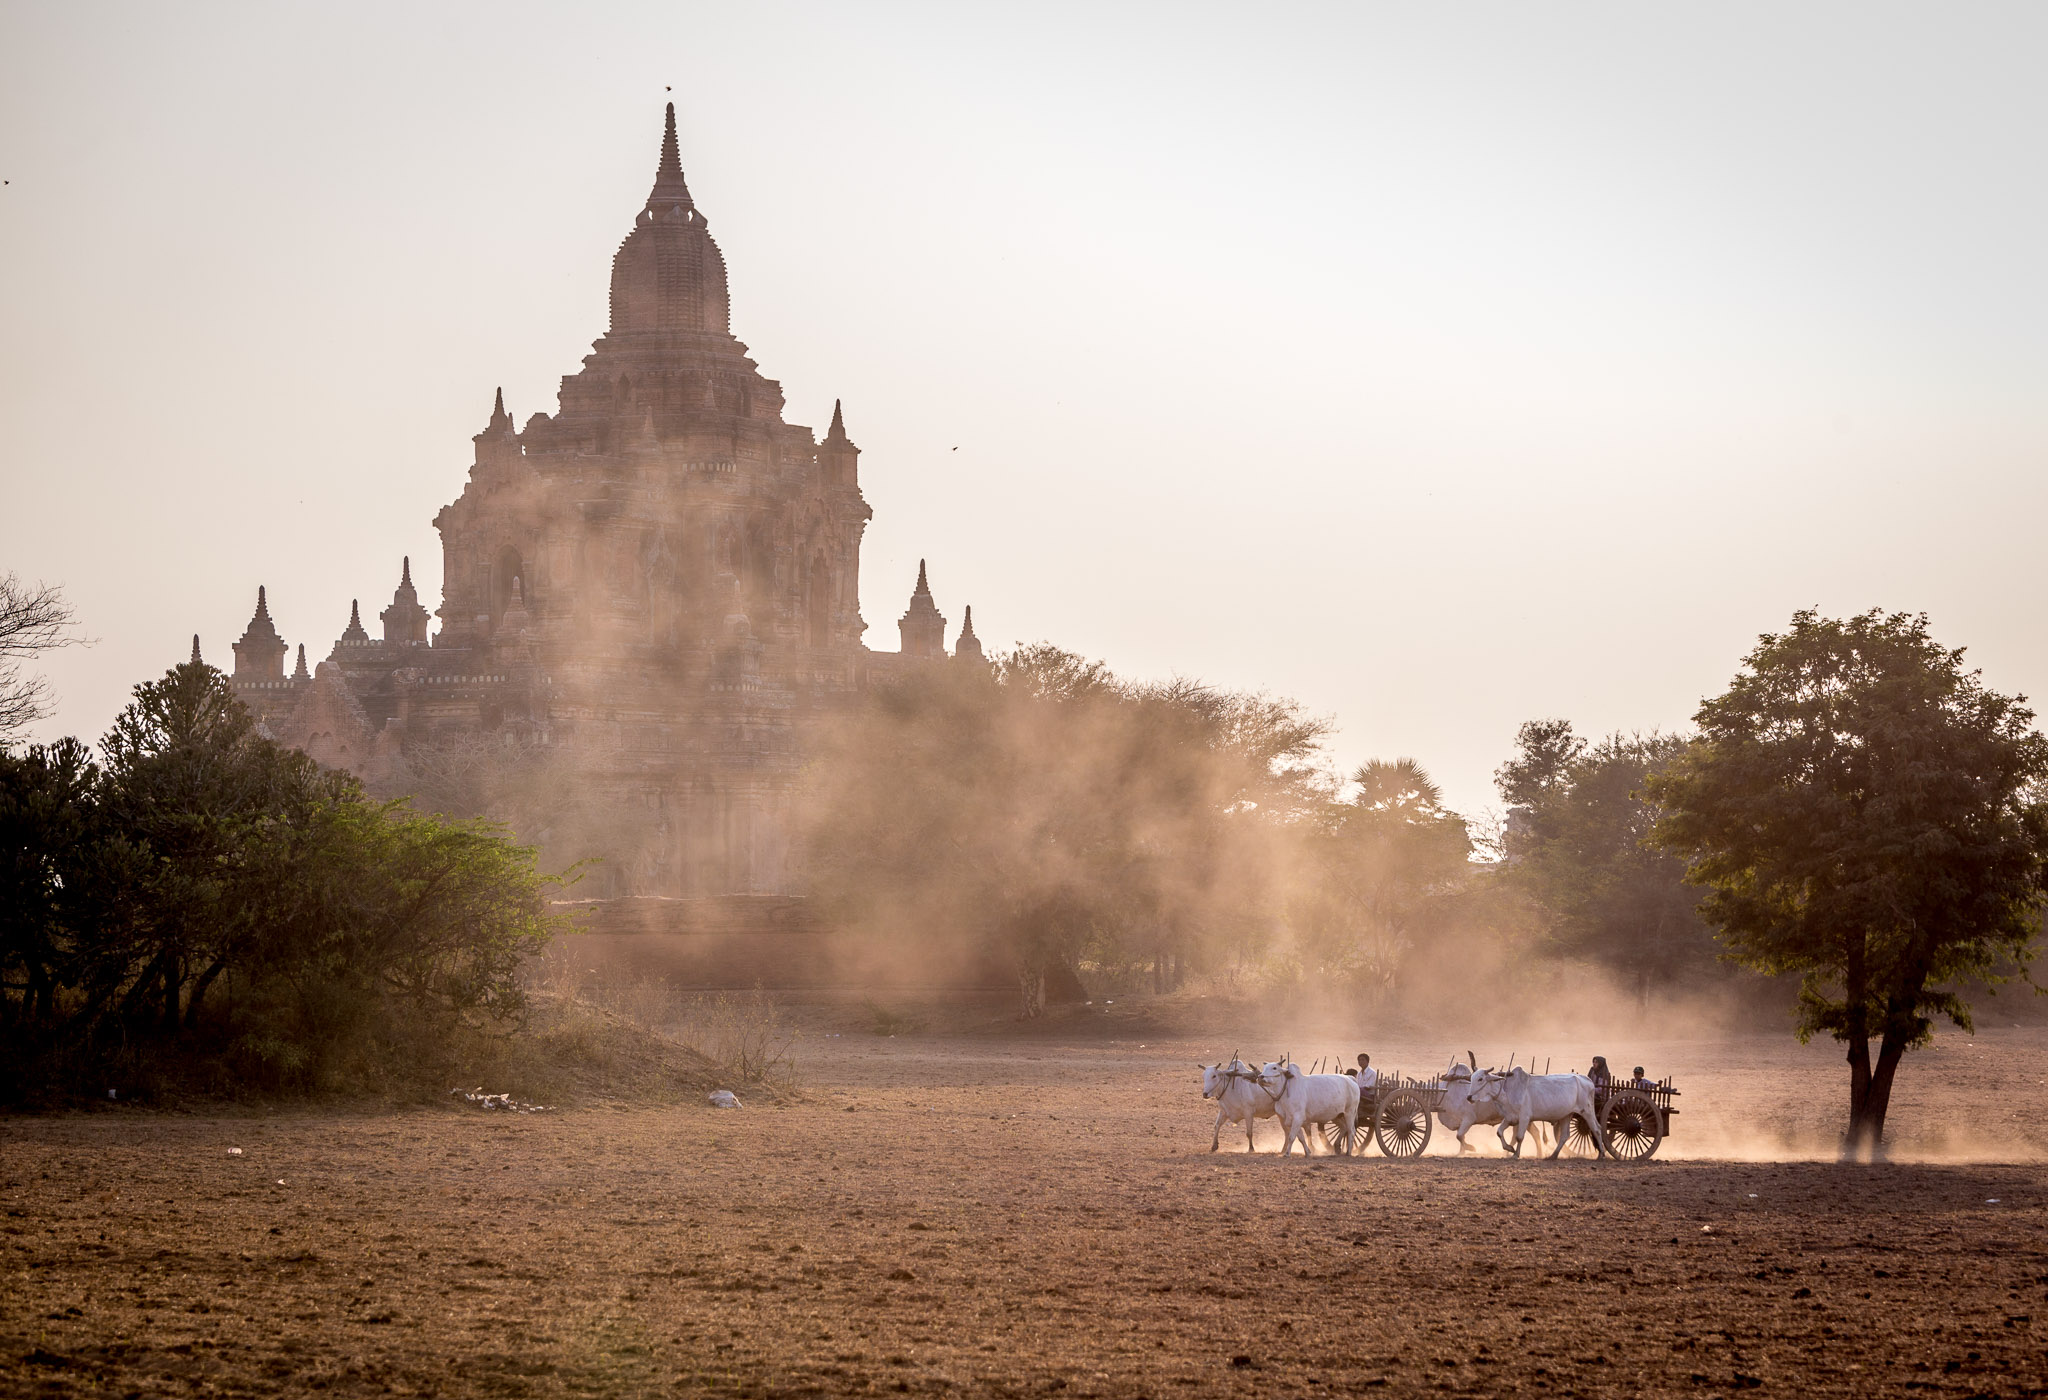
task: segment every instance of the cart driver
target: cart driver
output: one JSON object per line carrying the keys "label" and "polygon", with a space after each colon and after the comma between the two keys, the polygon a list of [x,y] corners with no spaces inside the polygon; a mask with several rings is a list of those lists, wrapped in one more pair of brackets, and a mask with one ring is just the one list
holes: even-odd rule
{"label": "cart driver", "polygon": [[1356,1075],[1358,1086],[1361,1096],[1376,1092],[1378,1073],[1371,1065],[1369,1054],[1361,1052],[1357,1057],[1358,1067]]}

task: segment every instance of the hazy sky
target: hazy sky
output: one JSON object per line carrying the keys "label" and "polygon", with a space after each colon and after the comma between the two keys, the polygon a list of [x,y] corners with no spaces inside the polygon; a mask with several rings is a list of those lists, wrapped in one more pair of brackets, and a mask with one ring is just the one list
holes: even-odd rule
{"label": "hazy sky", "polygon": [[0,3],[0,567],[62,585],[98,644],[51,660],[62,709],[39,733],[100,735],[134,683],[183,658],[194,630],[222,665],[264,582],[281,632],[320,658],[360,597],[368,614],[387,603],[404,553],[430,605],[440,598],[435,512],[458,493],[496,386],[523,423],[605,329],[609,261],[651,184],[665,99],[677,102],[688,179],[731,266],[733,329],[788,394],[790,420],[822,428],[840,396],[872,506],[861,601],[871,644],[891,650],[920,555],[954,631],[965,602],[989,645],[1046,638],[1143,677],[1180,673],[1295,696],[1339,722],[1338,761],[1413,754],[1469,809],[1494,801],[1490,777],[1522,719],[1561,714],[1590,730],[1681,725],[1752,642],[1800,607],[1921,609],[2001,687],[2048,696],[2038,545],[2048,500],[2048,7],[2032,5],[613,5],[101,5]]}

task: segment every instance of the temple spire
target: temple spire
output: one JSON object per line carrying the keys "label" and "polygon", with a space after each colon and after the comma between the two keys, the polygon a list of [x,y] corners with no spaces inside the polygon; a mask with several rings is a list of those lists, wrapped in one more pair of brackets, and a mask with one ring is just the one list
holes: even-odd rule
{"label": "temple spire", "polygon": [[419,604],[417,591],[410,576],[410,556],[402,556],[401,580],[394,592],[391,605],[380,613],[384,642],[388,644],[419,645],[427,643],[431,615]]}
{"label": "temple spire", "polygon": [[493,411],[486,431],[497,433],[509,430],[513,427],[512,421],[504,406],[502,386],[496,392]]}
{"label": "temple spire", "polygon": [[665,129],[658,175],[682,177],[680,162],[674,103],[670,102],[665,105]]}
{"label": "temple spire", "polygon": [[954,654],[957,659],[967,659],[985,663],[985,654],[981,643],[974,631],[971,605],[964,607],[962,631],[957,641]]}
{"label": "temple spire", "polygon": [[194,634],[192,639],[191,664],[203,664],[200,648],[200,639],[198,634]]}
{"label": "temple spire", "polygon": [[255,612],[242,638],[232,645],[236,659],[234,676],[237,681],[280,681],[284,679],[283,663],[288,647],[278,634],[267,609],[267,591],[260,585]]}
{"label": "temple spire", "polygon": [[861,450],[847,437],[842,402],[835,400],[829,428],[819,443],[817,457],[823,486],[836,488],[858,486],[858,460]]}
{"label": "temple spire", "polygon": [[298,643],[296,667],[292,677],[295,682],[302,682],[310,679],[307,664],[304,643]]}
{"label": "temple spire", "polygon": [[648,209],[659,212],[680,206],[686,209],[694,208],[680,160],[674,103],[666,104],[664,136],[656,179],[647,203]]}
{"label": "temple spire", "polygon": [[937,610],[928,585],[925,563],[921,558],[917,584],[906,612],[899,620],[902,653],[907,656],[941,657],[945,655],[944,641],[946,621]]}
{"label": "temple spire", "polygon": [[340,639],[343,643],[367,643],[369,638],[360,620],[358,600],[352,599],[350,620]]}

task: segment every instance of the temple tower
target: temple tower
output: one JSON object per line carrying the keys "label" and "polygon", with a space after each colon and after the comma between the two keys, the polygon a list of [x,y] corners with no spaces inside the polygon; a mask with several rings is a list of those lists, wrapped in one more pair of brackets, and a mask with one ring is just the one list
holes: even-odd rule
{"label": "temple tower", "polygon": [[902,655],[907,657],[942,658],[945,654],[946,619],[938,613],[927,582],[925,561],[921,559],[918,578],[907,610],[898,622]]}
{"label": "temple tower", "polygon": [[416,646],[429,644],[430,613],[419,603],[417,592],[410,578],[409,555],[403,558],[401,581],[394,592],[392,604],[380,613],[385,643],[393,645]]}
{"label": "temple tower", "polygon": [[259,585],[257,605],[251,620],[241,639],[233,644],[235,660],[234,680],[239,681],[281,681],[285,679],[283,665],[288,648],[277,632],[267,609],[266,589]]}
{"label": "temple tower", "polygon": [[978,664],[985,664],[986,660],[982,645],[973,628],[971,604],[963,610],[963,627],[955,648],[954,656],[956,660],[971,661]]}

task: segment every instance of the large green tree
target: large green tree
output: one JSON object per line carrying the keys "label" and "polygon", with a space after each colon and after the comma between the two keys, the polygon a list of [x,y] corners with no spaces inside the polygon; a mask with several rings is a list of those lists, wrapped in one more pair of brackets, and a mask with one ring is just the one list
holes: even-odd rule
{"label": "large green tree", "polygon": [[1926,617],[1876,611],[1837,621],[1808,610],[1795,615],[1786,633],[1763,636],[1726,693],[1700,707],[1698,737],[1648,785],[1661,811],[1650,839],[1688,861],[1686,879],[1708,891],[1700,907],[1738,959],[1766,973],[1801,977],[1798,1033],[1803,1040],[1822,1030],[1845,1043],[1852,1077],[1846,1152],[1860,1156],[1880,1152],[1894,1076],[1904,1051],[1928,1041],[1936,1015],[1969,1029],[1971,1012],[1959,989],[1967,979],[1996,980],[2004,969],[2027,961],[2038,925],[2048,828],[2037,786],[2048,776],[2048,747],[2019,698],[1994,692],[1930,635]]}
{"label": "large green tree", "polygon": [[1639,997],[1711,969],[1717,956],[1712,934],[1696,913],[1697,893],[1684,884],[1685,863],[1670,853],[1645,845],[1654,814],[1644,794],[1647,776],[1683,750],[1683,740],[1671,735],[1615,733],[1591,745],[1576,735],[1568,720],[1528,721],[1518,731],[1516,753],[1496,771],[1496,783],[1508,810],[1502,878],[1541,910],[1557,953],[1592,960],[1625,980]]}

